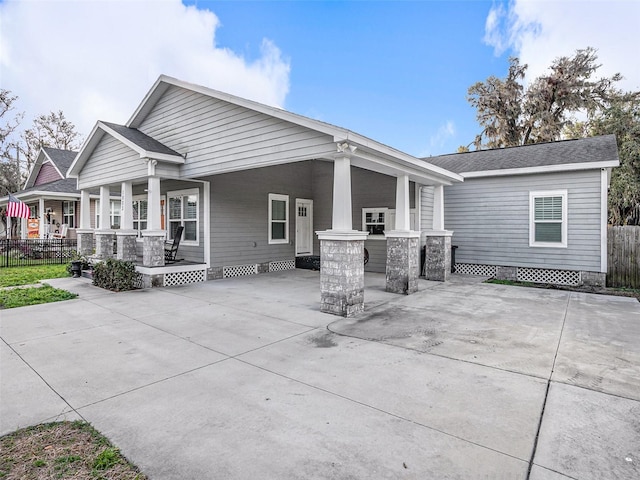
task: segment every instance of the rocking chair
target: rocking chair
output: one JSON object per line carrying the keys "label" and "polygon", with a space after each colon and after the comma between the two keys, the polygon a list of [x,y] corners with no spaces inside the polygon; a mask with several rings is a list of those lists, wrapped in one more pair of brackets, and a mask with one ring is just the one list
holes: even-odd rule
{"label": "rocking chair", "polygon": [[177,227],[176,231],[174,233],[174,237],[172,242],[165,242],[164,253],[166,263],[173,263],[177,261],[176,257],[178,249],[181,239],[184,228],[182,225]]}

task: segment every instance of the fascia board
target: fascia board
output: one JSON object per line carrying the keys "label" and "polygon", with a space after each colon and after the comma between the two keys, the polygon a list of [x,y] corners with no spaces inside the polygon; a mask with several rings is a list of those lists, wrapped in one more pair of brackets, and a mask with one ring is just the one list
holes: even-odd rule
{"label": "fascia board", "polygon": [[[24,189],[31,187],[34,183],[38,175],[34,175],[37,169],[39,172],[39,168],[44,162],[43,156],[44,158],[45,156],[50,159],[44,150],[41,148],[39,152],[38,156],[31,169],[28,176],[23,188]],[[65,178],[62,175],[61,178]]]}
{"label": "fascia board", "polygon": [[475,178],[488,177],[531,174],[550,173],[584,170],[588,170],[606,168],[611,168],[619,166],[619,160],[612,161],[590,162],[568,164],[552,165],[533,167],[516,168],[479,171],[461,172],[460,175],[464,178]]}
{"label": "fascia board", "polygon": [[148,158],[156,159],[162,161],[181,164],[185,163],[185,159],[181,156],[177,155],[173,155],[150,151],[144,149],[101,122],[98,122],[101,129],[131,149],[138,153],[141,159]]}

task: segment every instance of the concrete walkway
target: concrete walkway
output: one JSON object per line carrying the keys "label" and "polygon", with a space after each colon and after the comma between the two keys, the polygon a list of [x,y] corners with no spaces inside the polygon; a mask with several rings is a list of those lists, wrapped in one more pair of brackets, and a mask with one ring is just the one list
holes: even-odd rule
{"label": "concrete walkway", "polygon": [[382,275],[367,275],[366,313],[350,320],[319,313],[319,273],[297,270],[169,288],[112,294],[92,286],[84,279],[57,279],[49,283],[81,294],[77,300],[0,311],[0,435],[28,425],[60,419],[85,419],[106,435],[152,479],[315,479],[319,478],[362,479],[635,479],[640,478],[640,304],[635,299],[484,284],[473,278],[457,277],[447,284],[420,281],[420,293],[405,297],[384,292]]}

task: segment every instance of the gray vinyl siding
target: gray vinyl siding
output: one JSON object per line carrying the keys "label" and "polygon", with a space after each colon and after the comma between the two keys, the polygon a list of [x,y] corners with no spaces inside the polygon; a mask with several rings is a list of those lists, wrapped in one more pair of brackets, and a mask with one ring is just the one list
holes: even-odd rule
{"label": "gray vinyl siding", "polygon": [[105,134],[98,144],[91,157],[85,165],[79,175],[78,180],[78,189],[85,189],[110,183],[115,183],[140,178],[145,178],[147,175],[147,166],[145,162],[139,158],[139,154],[112,137]]}
{"label": "gray vinyl siding", "polygon": [[[274,261],[291,260],[295,258],[295,198],[313,199],[312,182],[312,165],[309,161],[218,175],[207,178],[211,183],[211,265],[215,267],[252,264]],[[289,195],[289,244],[268,244],[268,197],[269,193]],[[314,217],[316,208],[314,203]]]}
{"label": "gray vinyl siding", "polygon": [[[423,186],[421,192],[420,226],[422,231],[431,230],[433,226],[433,217],[434,195],[434,187],[430,186]],[[422,244],[425,244],[424,235],[422,235]]]}
{"label": "gray vinyl siding", "polygon": [[[464,263],[592,271],[600,271],[600,170],[468,179],[463,183],[445,187],[445,229],[454,231],[452,244],[458,246],[456,262]],[[535,191],[568,190],[568,248],[529,247],[529,193]]]}
{"label": "gray vinyl siding", "polygon": [[138,129],[178,152],[187,155],[185,165],[181,166],[182,178],[204,176],[226,171],[244,169],[264,165],[274,161],[281,163],[322,156],[336,151],[332,137],[276,118],[175,86],[171,86],[149,113]]}

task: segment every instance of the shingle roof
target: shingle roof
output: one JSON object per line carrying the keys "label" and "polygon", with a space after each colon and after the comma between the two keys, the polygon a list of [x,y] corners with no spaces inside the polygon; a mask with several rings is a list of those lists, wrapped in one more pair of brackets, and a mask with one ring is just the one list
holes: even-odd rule
{"label": "shingle roof", "polygon": [[77,189],[77,180],[74,178],[66,178],[27,188],[18,193],[23,194],[28,193],[34,191],[41,191],[63,193],[80,194],[80,190]]}
{"label": "shingle roof", "polygon": [[100,122],[113,130],[142,149],[149,152],[180,156],[180,154],[151,137],[136,129],[108,122],[102,121]]}
{"label": "shingle roof", "polygon": [[610,161],[618,161],[618,155],[615,135],[604,135],[595,137],[505,148],[453,154],[423,158],[424,161],[457,173],[537,167],[582,163]]}
{"label": "shingle roof", "polygon": [[55,164],[62,174],[62,175],[66,175],[67,171],[74,159],[78,152],[48,147],[43,147],[43,149],[49,157]]}

